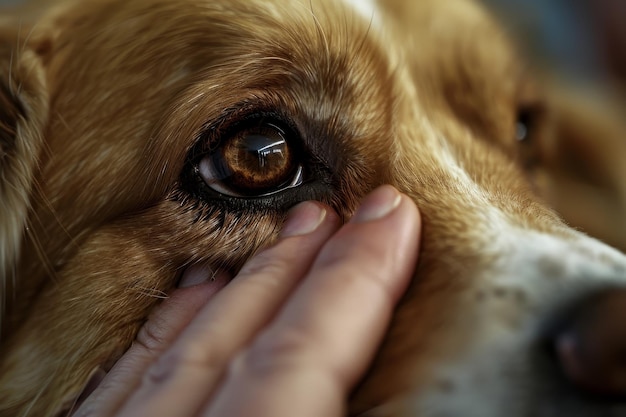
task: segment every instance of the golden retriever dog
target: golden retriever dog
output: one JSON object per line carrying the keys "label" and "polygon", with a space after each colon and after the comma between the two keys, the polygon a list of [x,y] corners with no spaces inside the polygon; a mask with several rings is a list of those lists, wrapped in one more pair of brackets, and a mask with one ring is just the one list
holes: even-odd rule
{"label": "golden retriever dog", "polygon": [[200,263],[235,271],[257,250],[274,239],[290,206],[310,198],[331,205],[345,220],[361,198],[379,184],[390,183],[414,199],[422,211],[424,226],[419,266],[372,367],[350,400],[350,415],[438,417],[477,417],[626,416],[624,343],[619,323],[626,285],[625,158],[623,107],[607,98],[591,98],[561,87],[527,63],[502,23],[474,0],[382,0],[378,2],[337,0],[96,0],[61,3],[0,16],[0,338],[0,416],[64,416],[95,369],[108,369],[130,345],[152,308],[173,289],[186,269]]}

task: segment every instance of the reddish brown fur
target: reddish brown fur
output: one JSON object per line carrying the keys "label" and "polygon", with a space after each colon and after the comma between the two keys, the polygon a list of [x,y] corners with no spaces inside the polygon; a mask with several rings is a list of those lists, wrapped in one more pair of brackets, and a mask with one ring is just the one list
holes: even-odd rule
{"label": "reddish brown fur", "polygon": [[[236,270],[253,252],[273,239],[291,200],[274,207],[247,207],[235,213],[188,196],[179,182],[187,155],[208,124],[237,117],[239,103],[278,109],[289,115],[332,171],[332,182],[298,197],[324,200],[347,218],[360,198],[380,183],[391,183],[415,199],[424,215],[423,251],[415,282],[400,308],[374,368],[353,399],[353,412],[369,409],[428,382],[431,368],[455,354],[464,335],[462,321],[456,314],[464,304],[463,289],[491,262],[476,240],[483,204],[498,208],[519,226],[567,237],[572,233],[536,195],[522,168],[514,137],[516,108],[529,88],[528,77],[516,55],[515,49],[490,15],[470,1],[388,1],[382,11],[396,29],[384,38],[369,35],[368,22],[346,12],[337,2],[323,1],[302,4],[276,7],[275,14],[250,12],[263,3],[247,1],[101,0],[54,9],[33,26],[32,34],[19,42],[27,45],[24,60],[37,51],[46,83],[38,87],[49,100],[49,119],[43,132],[46,145],[39,158],[26,235],[17,266],[17,281],[6,280],[0,370],[0,415],[52,415],[70,404],[96,366],[109,367],[131,343],[137,330],[160,297],[170,291],[183,268],[198,261]],[[446,148],[487,197],[472,197],[458,184],[440,149]]]}

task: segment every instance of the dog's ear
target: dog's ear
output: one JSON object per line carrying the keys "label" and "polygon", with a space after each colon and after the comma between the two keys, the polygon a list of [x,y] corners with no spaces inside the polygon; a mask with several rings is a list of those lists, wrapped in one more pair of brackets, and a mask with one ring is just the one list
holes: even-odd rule
{"label": "dog's ear", "polygon": [[550,131],[529,145],[536,163],[535,180],[541,193],[569,224],[626,252],[626,110],[623,98],[595,92],[568,89],[559,89],[550,96]]}
{"label": "dog's ear", "polygon": [[38,53],[27,45],[20,37],[20,30],[9,27],[0,27],[0,293],[8,293],[9,279],[19,255],[19,250],[25,229],[33,185],[33,179],[43,141],[43,130],[47,120],[48,108],[48,96],[43,67]]}

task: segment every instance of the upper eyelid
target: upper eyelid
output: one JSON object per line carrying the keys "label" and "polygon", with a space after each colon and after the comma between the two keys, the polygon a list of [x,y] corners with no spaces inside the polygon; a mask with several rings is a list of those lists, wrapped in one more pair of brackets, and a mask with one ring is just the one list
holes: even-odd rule
{"label": "upper eyelid", "polygon": [[203,155],[213,152],[221,143],[220,138],[223,138],[236,131],[245,128],[246,122],[261,119],[267,117],[270,122],[269,124],[278,129],[285,135],[294,136],[298,141],[297,146],[301,149],[305,149],[306,145],[302,139],[303,137],[294,123],[290,122],[291,118],[274,111],[261,109],[253,107],[249,108],[243,107],[231,109],[217,119],[202,126],[196,137],[193,147],[189,152],[188,160],[193,160]]}

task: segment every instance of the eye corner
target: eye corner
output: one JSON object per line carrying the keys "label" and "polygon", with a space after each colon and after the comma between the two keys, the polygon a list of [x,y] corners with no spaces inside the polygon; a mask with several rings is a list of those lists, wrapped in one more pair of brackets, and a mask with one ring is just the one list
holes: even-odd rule
{"label": "eye corner", "polygon": [[524,102],[519,104],[516,110],[515,117],[515,122],[513,134],[514,148],[519,162],[525,171],[529,173],[534,173],[539,169],[542,164],[544,148],[547,146],[548,140],[551,131],[550,112],[545,102],[536,100],[538,101]]}

